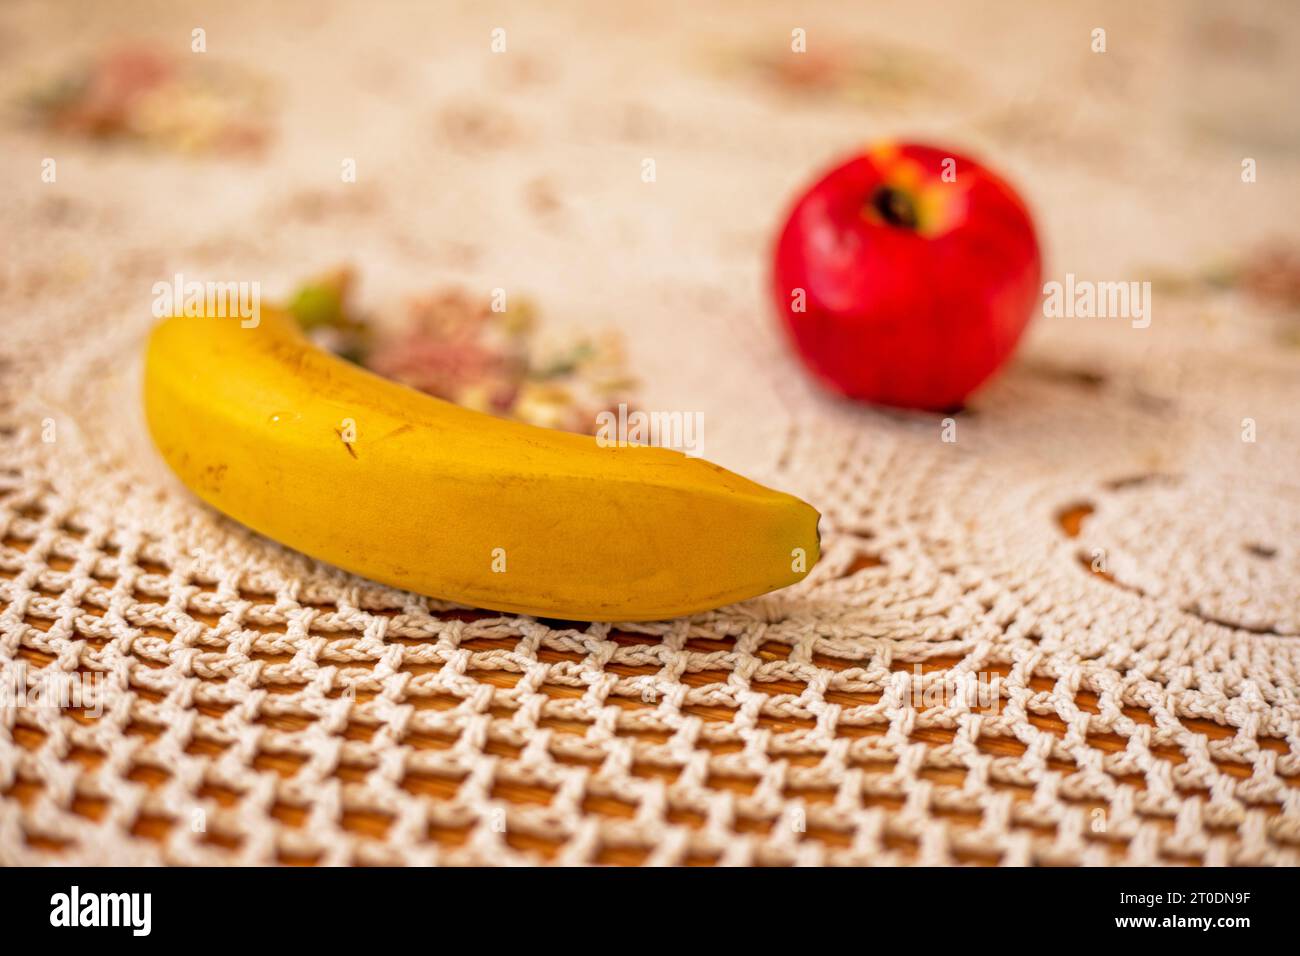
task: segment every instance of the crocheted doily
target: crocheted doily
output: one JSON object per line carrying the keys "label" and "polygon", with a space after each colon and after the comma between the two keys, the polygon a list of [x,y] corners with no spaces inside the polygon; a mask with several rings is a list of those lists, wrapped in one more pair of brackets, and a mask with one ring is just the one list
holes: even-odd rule
{"label": "crocheted doily", "polygon": [[[1299,61],[1294,23],[1223,46],[1222,35],[1133,9],[1110,15],[1111,53],[1091,52],[1088,24],[1022,14],[1012,38],[961,7],[850,26],[843,10],[704,12],[690,3],[642,20],[628,7],[502,12],[509,52],[490,52],[491,20],[466,5],[421,33],[390,12],[327,16],[314,4],[230,5],[209,28],[209,53],[260,70],[276,97],[275,137],[261,158],[187,158],[139,147],[90,144],[8,124],[0,135],[8,266],[0,299],[0,668],[34,688],[58,673],[103,690],[103,707],[0,707],[0,863],[1108,863],[1295,864],[1300,856],[1300,380],[1295,287],[1250,281],[1251,250],[1294,241],[1298,174],[1294,116],[1245,109],[1258,74]],[[525,290],[552,317],[623,333],[648,407],[702,412],[706,457],[812,502],[823,514],[824,558],[801,586],[685,620],[588,626],[455,607],[348,576],[248,532],[199,503],[164,470],[142,429],[138,374],[154,282],[186,277],[261,280],[268,295],[346,257],[359,266],[364,296],[383,302],[445,282]],[[902,128],[982,154],[1022,187],[1042,226],[1049,278],[1155,280],[1152,321],[1039,318],[1011,368],[950,419],[849,407],[814,389],[782,343],[763,291],[767,243],[785,201],[816,166],[870,135]],[[92,50],[104,29],[96,13],[11,5],[2,12],[5,57],[33,66],[58,49]],[[773,76],[795,26],[862,63],[894,64],[831,81]],[[911,35],[945,75],[911,83],[898,45]],[[190,14],[152,10],[148,37],[190,37]],[[1259,182],[1241,182],[1241,158],[1259,154]],[[1200,277],[1217,257],[1234,265],[1227,280]],[[340,160],[357,159],[357,183],[339,181]],[[54,184],[37,175],[44,156],[59,160]]]}

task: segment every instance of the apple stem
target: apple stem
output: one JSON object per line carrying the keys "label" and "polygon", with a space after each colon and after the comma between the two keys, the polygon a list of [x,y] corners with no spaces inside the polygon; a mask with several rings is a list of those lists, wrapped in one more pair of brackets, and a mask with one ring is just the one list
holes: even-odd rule
{"label": "apple stem", "polygon": [[916,208],[911,195],[904,191],[890,186],[880,186],[874,192],[870,201],[871,208],[889,225],[901,228],[915,229],[918,224]]}

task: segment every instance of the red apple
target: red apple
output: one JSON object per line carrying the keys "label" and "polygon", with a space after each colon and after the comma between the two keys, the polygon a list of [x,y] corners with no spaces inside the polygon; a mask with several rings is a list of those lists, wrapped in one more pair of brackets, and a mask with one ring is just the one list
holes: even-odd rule
{"label": "red apple", "polygon": [[779,311],[803,361],[823,384],[848,397],[882,404],[932,410],[955,409],[1010,356],[1041,295],[1040,252],[1029,213],[1013,189],[992,171],[953,151],[912,144],[880,144],[832,169],[799,198],[780,234],[775,253],[774,288]]}

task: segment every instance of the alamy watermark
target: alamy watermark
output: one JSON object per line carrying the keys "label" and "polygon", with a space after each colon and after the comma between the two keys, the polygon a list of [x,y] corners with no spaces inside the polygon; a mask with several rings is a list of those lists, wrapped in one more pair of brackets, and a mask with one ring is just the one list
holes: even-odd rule
{"label": "alamy watermark", "polygon": [[177,273],[171,281],[159,281],[152,285],[153,302],[152,311],[155,318],[176,317],[239,317],[241,328],[256,328],[260,322],[261,287],[258,281],[186,281],[182,274]]}
{"label": "alamy watermark", "polygon": [[939,675],[927,683],[921,663],[915,663],[910,682],[910,694],[913,707],[919,710],[948,706],[955,703],[963,703],[970,708],[978,708],[986,714],[996,714],[1000,711],[1001,691],[1001,676],[997,674],[963,672],[955,675]]}
{"label": "alamy watermark", "polygon": [[1103,281],[1077,280],[1073,273],[1067,273],[1064,282],[1050,281],[1043,286],[1043,315],[1048,318],[1120,318],[1129,319],[1134,329],[1145,329],[1151,324],[1151,283],[1147,281]]}
{"label": "alamy watermark", "polygon": [[56,927],[116,927],[129,928],[135,937],[150,936],[152,895],[148,892],[83,892],[78,885],[72,885],[67,893],[55,893],[50,899],[51,912],[49,918],[50,925]]}
{"label": "alamy watermark", "polygon": [[29,680],[27,661],[16,660],[0,676],[0,709],[20,708],[82,709],[91,717],[102,716],[105,698],[105,675],[97,672],[86,673],[55,671],[45,668],[36,673],[34,680]]}
{"label": "alamy watermark", "polygon": [[609,410],[601,411],[596,417],[597,430],[594,436],[599,447],[656,446],[680,451],[691,457],[703,454],[703,416],[702,412],[628,410],[627,403],[620,403],[616,411]]}

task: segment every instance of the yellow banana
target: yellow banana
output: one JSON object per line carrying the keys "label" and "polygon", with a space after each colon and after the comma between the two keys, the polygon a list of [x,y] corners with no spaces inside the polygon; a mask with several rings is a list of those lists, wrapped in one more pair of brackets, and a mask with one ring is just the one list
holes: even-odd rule
{"label": "yellow banana", "polygon": [[160,322],[149,339],[144,380],[145,413],[154,442],[173,471],[200,498],[256,531],[325,561],[379,582],[459,603],[505,611],[580,620],[652,620],[703,611],[800,581],[819,556],[818,514],[810,505],[704,461],[658,447],[604,447],[593,438],[516,423],[458,407],[367,372],[310,344],[287,314],[263,309],[259,325],[245,329],[236,318],[176,317]]}

